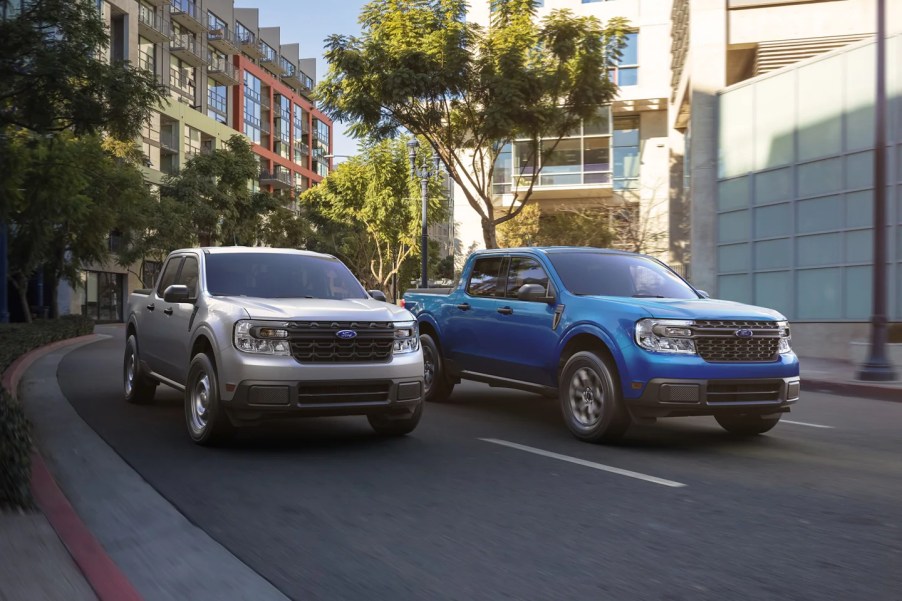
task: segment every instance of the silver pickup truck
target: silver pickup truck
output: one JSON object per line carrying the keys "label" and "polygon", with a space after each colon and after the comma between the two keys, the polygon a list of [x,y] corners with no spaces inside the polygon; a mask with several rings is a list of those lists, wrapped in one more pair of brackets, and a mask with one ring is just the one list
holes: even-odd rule
{"label": "silver pickup truck", "polygon": [[332,256],[305,251],[264,248],[232,247],[177,250],[169,255],[154,289],[134,291],[129,300],[124,363],[124,398],[131,403],[152,403],[159,382],[184,392],[185,415],[190,436],[198,444],[210,444],[224,440],[234,427],[268,418],[306,416],[364,415],[379,434],[402,435],[414,430],[422,413],[424,369],[416,322],[410,312],[385,302],[379,291],[366,292],[345,265]]}

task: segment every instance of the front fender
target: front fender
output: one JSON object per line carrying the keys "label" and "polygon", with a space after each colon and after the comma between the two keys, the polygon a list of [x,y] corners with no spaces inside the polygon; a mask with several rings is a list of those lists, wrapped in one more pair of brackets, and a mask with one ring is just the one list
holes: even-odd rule
{"label": "front fender", "polygon": [[621,383],[621,390],[628,390],[630,379],[630,372],[627,361],[622,350],[622,345],[625,337],[629,342],[631,334],[624,332],[624,326],[628,327],[627,323],[621,323],[617,332],[612,333],[597,324],[589,322],[578,322],[568,327],[559,340],[556,356],[561,357],[568,343],[578,336],[583,335],[590,335],[600,340],[607,348],[614,359]]}

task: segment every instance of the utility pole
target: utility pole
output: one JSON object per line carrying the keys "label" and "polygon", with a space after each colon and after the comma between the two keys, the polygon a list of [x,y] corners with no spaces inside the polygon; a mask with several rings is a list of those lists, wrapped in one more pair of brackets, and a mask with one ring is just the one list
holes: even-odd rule
{"label": "utility pole", "polygon": [[875,122],[874,175],[874,238],[873,261],[873,305],[870,349],[868,358],[858,371],[857,379],[869,381],[888,381],[897,378],[894,370],[887,357],[886,350],[888,335],[887,327],[886,212],[886,100],[885,59],[885,0],[877,0],[876,77]]}

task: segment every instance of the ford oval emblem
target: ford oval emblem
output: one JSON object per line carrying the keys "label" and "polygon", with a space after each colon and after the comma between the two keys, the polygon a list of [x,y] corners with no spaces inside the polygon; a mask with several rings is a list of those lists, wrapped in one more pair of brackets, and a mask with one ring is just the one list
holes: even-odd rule
{"label": "ford oval emblem", "polygon": [[736,336],[742,338],[748,338],[753,336],[753,331],[747,328],[738,329],[735,333]]}
{"label": "ford oval emblem", "polygon": [[353,330],[339,330],[336,334],[336,336],[342,339],[352,339],[357,337],[357,332]]}

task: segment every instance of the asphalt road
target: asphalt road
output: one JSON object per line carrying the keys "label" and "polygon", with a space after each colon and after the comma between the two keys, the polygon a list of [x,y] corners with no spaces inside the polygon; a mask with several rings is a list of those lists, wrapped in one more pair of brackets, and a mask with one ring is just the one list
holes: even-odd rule
{"label": "asphalt road", "polygon": [[363,417],[318,419],[264,426],[243,432],[229,449],[195,447],[186,435],[180,394],[161,385],[155,406],[128,406],[122,399],[120,372],[124,341],[119,337],[77,349],[65,358],[58,371],[61,388],[81,417],[154,487],[191,520],[291,598],[301,600],[512,599],[535,600],[901,600],[902,585],[902,404],[809,393],[786,419],[768,435],[749,440],[734,439],[708,418],[666,420],[633,430],[619,447],[595,446],[575,441],[566,430],[555,402],[532,395],[467,383],[456,388],[452,404],[427,406],[420,428],[404,439],[382,439],[374,435]]}

